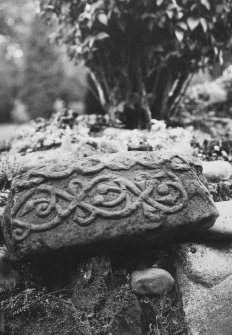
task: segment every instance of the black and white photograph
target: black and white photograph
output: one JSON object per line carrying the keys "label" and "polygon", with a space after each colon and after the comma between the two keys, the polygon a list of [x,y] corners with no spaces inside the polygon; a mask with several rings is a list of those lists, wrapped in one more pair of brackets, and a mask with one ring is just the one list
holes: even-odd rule
{"label": "black and white photograph", "polygon": [[232,0],[0,0],[0,335],[232,335]]}

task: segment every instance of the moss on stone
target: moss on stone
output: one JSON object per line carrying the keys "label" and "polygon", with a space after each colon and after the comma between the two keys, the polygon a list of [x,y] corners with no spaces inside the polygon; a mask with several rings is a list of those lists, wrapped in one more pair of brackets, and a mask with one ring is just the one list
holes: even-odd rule
{"label": "moss on stone", "polygon": [[37,263],[33,262],[18,265],[24,280],[20,286],[9,292],[5,292],[0,298],[0,303],[2,314],[4,310],[4,330],[7,335],[92,335],[187,335],[183,316],[181,299],[176,285],[170,293],[155,298],[137,297],[132,291],[130,285],[131,273],[136,270],[154,266],[162,267],[167,270],[175,277],[175,270],[173,266],[173,260],[175,256],[175,246],[156,249],[150,247],[105,256],[101,256],[79,261],[72,255],[67,255],[62,258],[54,257]]}

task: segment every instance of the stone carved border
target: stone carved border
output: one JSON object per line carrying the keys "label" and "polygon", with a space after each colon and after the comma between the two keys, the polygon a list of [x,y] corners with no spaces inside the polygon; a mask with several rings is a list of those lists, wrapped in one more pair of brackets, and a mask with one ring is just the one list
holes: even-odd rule
{"label": "stone carved border", "polygon": [[[153,223],[153,227],[158,227],[160,224],[160,217],[169,214],[178,212],[187,205],[188,198],[187,193],[177,176],[173,173],[164,169],[160,169],[160,161],[158,165],[156,160],[153,155],[142,157],[136,156],[128,159],[116,160],[89,159],[61,170],[48,169],[44,167],[32,170],[26,174],[22,181],[19,179],[15,181],[14,186],[23,189],[33,188],[24,193],[21,199],[16,202],[12,209],[12,222],[14,239],[20,242],[27,238],[31,231],[38,232],[49,230],[59,225],[62,221],[73,213],[74,217],[73,221],[80,227],[88,227],[96,218],[120,219],[129,216],[141,207],[144,217]],[[113,173],[97,176],[87,183],[83,183],[76,175],[86,175],[99,173],[106,168],[114,171],[121,170],[128,170],[136,165],[141,166],[147,170],[152,168],[152,176],[140,171],[137,176],[133,181]],[[54,179],[60,179],[72,176],[66,191],[50,185],[43,184],[44,181]],[[172,170],[188,171],[191,167],[181,158],[177,156],[169,162]],[[46,220],[41,224],[28,223],[22,219],[33,210],[38,218]],[[88,199],[88,195],[94,187],[97,193],[94,199]],[[60,198],[68,204],[64,210],[59,203]],[[117,196],[110,200],[105,198],[110,192]],[[33,199],[34,194],[44,196]],[[48,221],[47,217],[52,214],[53,218]],[[43,194],[47,194],[46,198]],[[155,197],[152,195],[156,193]]]}
{"label": "stone carved border", "polygon": [[[171,170],[187,171],[191,169],[189,164],[181,157],[177,154],[167,154],[163,157],[159,156],[155,153],[146,153],[146,155],[143,154],[139,155],[134,155],[130,154],[131,157],[117,155],[113,158],[107,157],[87,158],[80,162],[76,161],[74,166],[69,166],[73,163],[66,164],[60,171],[55,164],[50,169],[45,166],[41,166],[40,168],[34,169],[25,174],[25,177],[22,181],[16,178],[16,182],[12,185],[16,188],[29,188],[35,185],[43,182],[47,179],[59,179],[67,177],[75,173],[82,175],[89,175],[99,173],[105,169],[109,169],[115,171],[128,170],[137,165],[146,169],[155,169],[169,160]],[[197,159],[195,165],[202,166],[197,164]]]}

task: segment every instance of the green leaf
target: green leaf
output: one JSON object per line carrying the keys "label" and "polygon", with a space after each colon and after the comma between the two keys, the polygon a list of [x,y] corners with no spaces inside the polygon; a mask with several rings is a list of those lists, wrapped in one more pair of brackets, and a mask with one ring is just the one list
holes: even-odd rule
{"label": "green leaf", "polygon": [[207,22],[205,18],[200,18],[200,22],[204,32],[206,32],[208,28]]}
{"label": "green leaf", "polygon": [[188,30],[188,26],[187,25],[185,22],[179,22],[177,25],[184,30]]}
{"label": "green leaf", "polygon": [[201,0],[201,4],[207,8],[209,11],[210,9],[210,4],[208,0]]}
{"label": "green leaf", "polygon": [[167,10],[167,12],[166,12],[168,17],[170,18],[168,19],[172,19],[174,15],[174,12],[171,10]]}
{"label": "green leaf", "polygon": [[181,30],[175,30],[175,34],[178,41],[181,42],[183,40],[184,36],[184,32]]}
{"label": "green leaf", "polygon": [[192,31],[199,25],[200,21],[199,19],[193,17],[189,17],[187,20],[187,23],[191,31]]}
{"label": "green leaf", "polygon": [[182,19],[184,15],[185,14],[181,11],[178,11],[177,16],[178,19]]}
{"label": "green leaf", "polygon": [[157,6],[161,6],[164,0],[157,0]]}
{"label": "green leaf", "polygon": [[88,44],[89,42],[89,47],[92,48],[95,41],[95,39],[96,38],[92,37],[90,38]]}
{"label": "green leaf", "polygon": [[109,34],[108,34],[104,32],[101,32],[99,33],[95,36],[96,41],[97,40],[102,40],[109,37]]}
{"label": "green leaf", "polygon": [[100,13],[98,16],[98,21],[104,25],[107,25],[108,21],[107,17],[104,13]]}
{"label": "green leaf", "polygon": [[197,4],[193,4],[190,8],[190,11],[194,11],[198,6]]}
{"label": "green leaf", "polygon": [[224,61],[223,56],[223,52],[224,51],[220,50],[219,55],[219,64],[222,65],[223,65]]}

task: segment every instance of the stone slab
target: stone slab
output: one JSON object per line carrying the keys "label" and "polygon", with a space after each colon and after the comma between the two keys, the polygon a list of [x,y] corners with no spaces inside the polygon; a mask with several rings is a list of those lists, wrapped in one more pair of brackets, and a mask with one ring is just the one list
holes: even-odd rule
{"label": "stone slab", "polygon": [[201,234],[193,234],[186,239],[186,241],[193,242],[201,243],[211,241],[209,242],[218,241],[222,241],[226,242],[232,241],[232,200],[228,200],[230,201],[215,202],[215,205],[218,211],[219,215],[214,224],[214,225],[207,230],[201,232]]}
{"label": "stone slab", "polygon": [[186,324],[187,324],[189,334],[194,335],[232,335],[232,329],[231,309],[232,305],[232,243],[219,242],[204,244],[186,243],[180,246],[178,260],[176,264],[177,272],[176,280],[181,292]]}
{"label": "stone slab", "polygon": [[71,162],[67,164],[55,165],[49,164],[29,171],[16,177],[13,182],[3,220],[4,237],[10,254],[13,258],[20,258],[26,255],[73,247],[84,247],[85,251],[89,245],[100,246],[106,245],[107,248],[117,248],[151,242],[158,244],[162,243],[164,239],[172,238],[183,233],[206,229],[213,225],[218,214],[205,183],[201,165],[198,161],[172,153],[162,152],[158,154],[154,152],[132,152],[123,154],[101,155]]}

